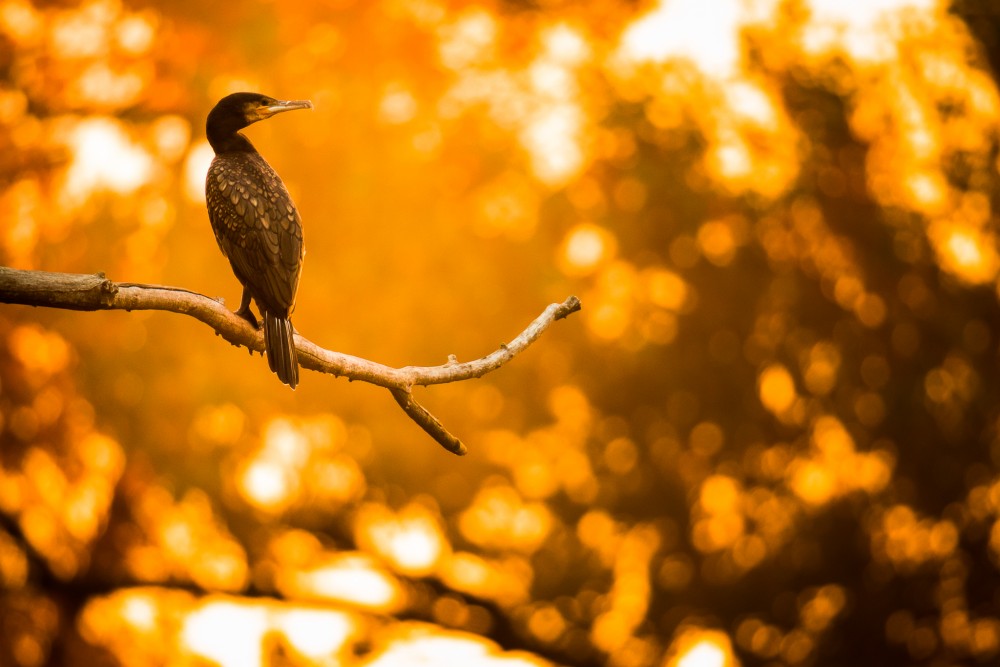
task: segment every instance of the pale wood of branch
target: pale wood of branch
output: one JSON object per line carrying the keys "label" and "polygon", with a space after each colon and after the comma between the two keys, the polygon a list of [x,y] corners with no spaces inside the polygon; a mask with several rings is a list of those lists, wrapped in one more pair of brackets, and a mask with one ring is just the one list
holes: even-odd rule
{"label": "pale wood of branch", "polygon": [[[111,281],[103,275],[56,273],[0,267],[0,303],[86,311],[103,310],[162,310],[191,316],[210,326],[220,336],[232,344],[260,352],[264,351],[263,335],[216,300],[182,288]],[[374,384],[388,389],[405,413],[447,450],[459,455],[467,453],[465,445],[445,429],[441,422],[416,401],[412,394],[412,386],[448,383],[480,377],[502,366],[530,345],[554,322],[581,309],[580,301],[574,296],[559,304],[551,304],[520,334],[491,353],[476,360],[460,363],[453,359],[440,366],[410,366],[395,368],[365,359],[323,348],[296,333],[295,340],[299,363],[302,368]]]}

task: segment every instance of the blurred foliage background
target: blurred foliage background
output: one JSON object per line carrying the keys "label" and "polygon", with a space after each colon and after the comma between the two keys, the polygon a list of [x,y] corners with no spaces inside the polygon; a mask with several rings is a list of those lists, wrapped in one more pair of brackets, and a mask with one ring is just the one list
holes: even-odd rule
{"label": "blurred foliage background", "polygon": [[0,262],[17,268],[106,273],[114,280],[178,285],[238,304],[240,288],[215,244],[204,209],[205,115],[219,97],[241,89],[315,102],[315,109],[252,126],[247,133],[288,184],[303,216],[307,254],[294,322],[299,332],[326,347],[398,366],[473,359],[513,336],[549,303],[578,293],[585,306],[514,362],[481,380],[420,390],[419,396],[471,449],[464,459],[447,454],[406,418],[382,390],[307,372],[294,394],[268,373],[265,360],[226,345],[193,319],[162,313],[83,313],[0,306],[0,665],[578,665],[720,667],[739,665],[992,664],[1000,657],[1000,443],[998,172],[1000,17],[989,0],[750,0],[617,2],[394,0],[237,3],[1,0],[0,22]]}

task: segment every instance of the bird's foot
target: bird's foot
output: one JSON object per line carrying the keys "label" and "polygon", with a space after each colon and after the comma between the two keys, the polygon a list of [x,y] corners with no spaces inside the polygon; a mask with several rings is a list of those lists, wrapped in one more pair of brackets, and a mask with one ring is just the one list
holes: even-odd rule
{"label": "bird's foot", "polygon": [[236,315],[244,319],[255,329],[259,329],[260,327],[258,320],[248,306],[245,306],[234,312]]}

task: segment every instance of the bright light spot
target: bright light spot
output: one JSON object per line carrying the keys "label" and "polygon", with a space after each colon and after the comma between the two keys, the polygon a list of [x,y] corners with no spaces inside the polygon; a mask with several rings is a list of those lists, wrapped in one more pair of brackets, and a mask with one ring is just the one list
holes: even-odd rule
{"label": "bright light spot", "polygon": [[193,146],[190,150],[184,166],[184,175],[185,193],[190,202],[197,203],[205,203],[205,184],[208,171],[215,154],[213,150],[207,141],[201,141]]}
{"label": "bright light spot", "polygon": [[188,592],[161,588],[133,588],[91,598],[78,616],[77,625],[80,633],[87,641],[108,651],[123,664],[218,665],[222,667],[254,667],[270,663],[278,649],[288,664],[298,664],[339,665],[351,652],[362,635],[363,621],[359,614],[264,598],[233,597],[211,594],[198,597]]}
{"label": "bright light spot", "polygon": [[837,489],[836,479],[832,472],[821,464],[813,461],[806,461],[794,466],[790,471],[789,485],[797,496],[809,504],[817,506],[826,503],[836,495]]}
{"label": "bright light spot", "polygon": [[847,493],[860,490],[870,493],[877,493],[886,487],[891,479],[893,460],[888,453],[878,450],[870,452],[858,453],[853,439],[839,419],[829,416],[821,416],[813,422],[812,447],[809,455],[797,457],[787,467],[786,475],[789,487],[798,497],[810,505],[819,506]]}
{"label": "bright light spot", "polygon": [[778,130],[778,122],[774,103],[769,95],[760,86],[748,81],[737,81],[725,87],[724,92],[728,107],[742,119],[751,121],[760,127],[774,131]]}
{"label": "bright light spot", "polygon": [[590,50],[586,40],[574,29],[561,23],[546,30],[541,37],[547,56],[559,63],[570,65],[578,64],[590,55]]}
{"label": "bright light spot", "polygon": [[37,325],[20,325],[9,334],[7,344],[11,352],[18,362],[27,370],[33,374],[37,373],[46,377],[62,370],[68,365],[70,357],[70,348],[65,339],[55,332],[46,331]]}
{"label": "bright light spot", "polygon": [[793,379],[785,367],[779,364],[773,364],[762,371],[759,377],[758,386],[761,402],[767,409],[776,415],[780,415],[786,412],[794,405],[797,395]]}
{"label": "bright light spot", "polygon": [[472,10],[456,22],[443,28],[439,50],[440,57],[444,65],[455,70],[459,70],[487,57],[491,53],[496,31],[495,19],[485,10]]}
{"label": "bright light spot", "polygon": [[237,473],[238,489],[245,500],[259,509],[272,513],[281,513],[298,502],[311,502],[327,508],[338,506],[354,498],[364,491],[364,477],[353,458],[334,450],[342,437],[343,424],[336,418],[319,417],[307,420],[274,419],[266,426],[261,447],[240,463]]}
{"label": "bright light spot", "polygon": [[113,69],[105,63],[94,63],[88,67],[78,79],[76,85],[79,93],[83,100],[94,104],[115,107],[121,107],[134,103],[142,91],[145,83],[141,75],[135,72],[120,72]]}
{"label": "bright light spot", "polygon": [[152,124],[152,134],[159,156],[168,161],[174,161],[181,158],[188,146],[191,136],[191,127],[187,120],[178,115],[163,115]]}
{"label": "bright light spot", "polygon": [[538,502],[524,502],[514,488],[503,486],[480,489],[472,504],[459,516],[459,528],[466,538],[479,545],[503,549],[514,549],[528,553],[536,551],[548,536],[554,522],[551,513],[545,504]]}
{"label": "bright light spot", "polygon": [[713,147],[712,151],[709,155],[709,166],[712,171],[717,174],[722,181],[738,181],[751,175],[753,164],[752,156],[747,145],[736,136],[719,137],[719,143]]}
{"label": "bright light spot", "polygon": [[39,33],[43,23],[38,11],[28,1],[6,1],[0,7],[0,24],[5,34],[22,42],[33,40]]}
{"label": "bright light spot", "polygon": [[553,97],[565,97],[571,95],[575,88],[575,82],[566,68],[550,62],[542,61],[537,61],[530,66],[529,75],[533,87],[536,92],[543,93]]}
{"label": "bright light spot", "polygon": [[365,478],[355,459],[345,454],[335,454],[322,457],[314,457],[295,473],[302,477],[302,486],[312,499],[328,507],[343,504],[363,494],[365,487]]}
{"label": "bright light spot", "polygon": [[812,393],[818,395],[827,395],[835,385],[841,361],[841,356],[839,348],[831,343],[823,341],[816,344],[810,350],[807,364],[804,371],[804,383]]}
{"label": "bright light spot", "polygon": [[444,561],[440,569],[439,576],[446,585],[458,591],[468,593],[474,596],[494,600],[504,607],[528,600],[532,577],[532,568],[525,560],[515,557],[503,559],[489,559],[467,552],[456,552]]}
{"label": "bright light spot", "polygon": [[149,181],[152,174],[152,160],[146,151],[132,141],[120,123],[109,118],[97,117],[80,121],[69,136],[68,142],[73,154],[73,159],[67,171],[65,187],[66,194],[75,202],[81,201],[93,191],[105,189],[121,194],[130,193]]}
{"label": "bright light spot", "polygon": [[133,627],[142,631],[147,631],[151,630],[155,627],[157,614],[157,610],[153,600],[149,597],[138,593],[127,598],[122,606],[121,613],[122,617]]}
{"label": "bright light spot", "polygon": [[946,189],[946,184],[940,173],[930,172],[920,172],[912,175],[905,180],[905,186],[911,202],[917,210],[932,212],[939,210],[945,201]]}
{"label": "bright light spot", "polygon": [[411,635],[400,640],[391,642],[376,659],[370,662],[368,667],[393,667],[405,665],[477,665],[484,664],[484,658],[489,647],[485,640],[466,635],[437,636],[431,635],[421,636]]}
{"label": "bright light spot", "polygon": [[1000,257],[995,249],[996,239],[992,234],[984,233],[969,226],[944,223],[937,223],[931,227],[930,234],[941,261],[942,267],[969,283],[982,284],[995,280],[1000,269]]}
{"label": "bright light spot", "polygon": [[478,636],[462,632],[442,630],[425,624],[406,622],[396,626],[387,637],[386,645],[365,662],[366,667],[419,667],[423,666],[452,667],[546,667],[551,663],[524,653],[502,653],[493,642]]}
{"label": "bright light spot", "polygon": [[626,474],[632,470],[638,461],[638,450],[633,441],[627,438],[619,437],[610,441],[605,447],[603,458],[604,462],[612,472],[622,475]]}
{"label": "bright light spot", "polygon": [[913,509],[905,505],[895,505],[884,512],[881,518],[881,525],[877,527],[873,535],[874,556],[880,560],[888,560],[896,565],[907,569],[931,560],[940,560],[952,556],[958,544],[958,531],[954,523],[946,519],[937,522],[930,518],[921,519]]}
{"label": "bright light spot", "polygon": [[264,608],[247,606],[229,602],[216,601],[207,603],[184,618],[180,639],[187,648],[200,656],[214,661],[222,667],[242,667],[262,664],[262,637],[268,626],[267,612]]}
{"label": "bright light spot", "polygon": [[[0,585],[10,589],[22,587],[26,584],[28,573],[28,561],[24,552],[16,542],[4,532],[0,532]],[[0,506],[7,512],[10,503],[0,496]],[[9,481],[4,479],[0,472],[0,484],[9,485]]]}
{"label": "bright light spot", "polygon": [[99,56],[108,48],[107,27],[107,15],[110,8],[95,2],[88,6],[94,11],[70,11],[56,14],[52,23],[50,38],[53,49],[58,56],[69,59]]}
{"label": "bright light spot", "polygon": [[123,50],[133,55],[139,55],[146,52],[150,48],[155,33],[152,23],[147,19],[141,16],[131,16],[120,21],[117,27],[117,40]]}
{"label": "bright light spot", "polygon": [[532,172],[538,181],[552,187],[563,186],[582,169],[586,158],[581,143],[587,116],[580,105],[577,79],[572,67],[587,54],[582,38],[568,27],[559,26],[540,34],[541,52],[525,67],[515,70],[495,65],[491,57],[497,29],[495,19],[485,12],[473,11],[442,30],[440,50],[443,62],[458,73],[457,79],[441,102],[439,112],[446,117],[455,117],[473,105],[483,104],[488,118],[501,128],[515,131],[521,145],[528,152]]}
{"label": "bright light spot", "polygon": [[275,419],[267,426],[264,436],[264,451],[270,456],[283,463],[300,467],[308,458],[310,449],[309,441],[304,433],[290,422],[284,419]]}
{"label": "bright light spot", "polygon": [[676,312],[682,308],[688,296],[688,288],[683,279],[676,273],[663,269],[648,269],[643,274],[647,294],[650,302],[661,308]]}
{"label": "bright light spot", "polygon": [[356,623],[345,613],[330,610],[310,609],[289,609],[276,618],[275,624],[282,632],[296,651],[309,658],[319,660],[344,647],[357,630]]}
{"label": "bright light spot", "polygon": [[557,103],[546,107],[536,114],[527,124],[520,134],[521,144],[529,151],[533,171],[540,180],[550,185],[555,186],[564,183],[582,167],[584,157],[578,142],[578,138],[582,123],[582,114],[579,108],[573,104]]}
{"label": "bright light spot", "polygon": [[845,2],[837,0],[810,0],[806,3],[812,19],[805,29],[804,44],[808,51],[819,53],[836,48],[843,49],[852,59],[862,62],[884,62],[896,56],[898,39],[886,39],[886,33],[895,30],[897,24],[906,16],[918,12],[926,14],[931,13],[937,8],[938,0],[873,0],[869,2]]}
{"label": "bright light spot", "polygon": [[716,0],[709,11],[701,0],[661,0],[659,7],[630,25],[622,35],[621,54],[628,60],[639,62],[646,61],[662,62],[674,58],[687,58],[707,75],[724,78],[736,72],[741,55],[739,33],[741,18],[741,3],[737,0]]}
{"label": "bright light spot", "polygon": [[546,644],[556,642],[566,629],[567,625],[565,618],[554,605],[544,604],[535,610],[530,617],[528,624],[529,632]]}
{"label": "bright light spot", "polygon": [[703,224],[698,230],[697,239],[699,247],[703,255],[716,265],[725,266],[731,262],[735,254],[736,242],[732,228],[725,221],[710,221]]}
{"label": "bright light spot", "polygon": [[866,27],[873,27],[890,12],[901,13],[905,11],[930,12],[937,8],[938,0],[867,0],[863,2],[845,2],[841,0],[808,0],[807,5],[811,11],[813,20],[817,22],[841,24],[855,28]]}
{"label": "bright light spot", "polygon": [[665,663],[665,667],[736,667],[737,663],[732,651],[731,643],[728,635],[720,631],[689,627],[681,632],[671,645],[670,652],[674,655]]}
{"label": "bright light spot", "polygon": [[292,490],[292,485],[283,467],[279,464],[272,461],[257,459],[246,467],[239,479],[239,487],[243,496],[255,506],[272,511],[283,509],[288,503]]}
{"label": "bright light spot", "polygon": [[632,321],[636,295],[639,289],[639,277],[631,264],[621,261],[616,261],[602,267],[597,275],[596,286],[587,297],[592,306],[584,310],[586,323],[594,335],[605,340],[615,340],[624,335]]}
{"label": "bright light spot", "polygon": [[699,498],[700,518],[695,522],[692,533],[692,541],[699,550],[706,553],[738,546],[745,533],[746,523],[741,506],[746,502],[741,488],[737,481],[724,475],[712,475],[703,483]]}
{"label": "bright light spot", "polygon": [[440,554],[440,544],[432,533],[415,526],[408,526],[397,532],[391,541],[391,552],[400,569],[412,573],[429,571],[439,558]]}
{"label": "bright light spot", "polygon": [[566,245],[566,256],[570,263],[581,268],[589,268],[596,264],[604,254],[605,246],[600,231],[592,227],[578,228],[571,232]]}
{"label": "bright light spot", "polygon": [[379,106],[379,115],[382,121],[389,124],[403,124],[413,119],[417,111],[417,104],[416,100],[411,92],[396,85],[391,85],[385,92]]}
{"label": "bright light spot", "polygon": [[811,599],[800,607],[800,613],[802,624],[810,633],[817,634],[824,631],[835,617],[840,614],[846,603],[846,595],[843,587],[836,585],[829,585],[819,588]]}
{"label": "bright light spot", "polygon": [[487,585],[491,577],[491,569],[486,560],[474,554],[468,553],[457,553],[448,561],[449,569],[448,576],[457,582],[461,589],[476,588]]}
{"label": "bright light spot", "polygon": [[573,276],[589,274],[603,259],[608,257],[614,246],[614,240],[612,236],[606,229],[590,223],[580,223],[569,231],[563,242],[559,258],[559,265],[565,274]]}
{"label": "bright light spot", "polygon": [[716,644],[708,640],[702,640],[697,643],[682,656],[676,665],[679,667],[724,667],[726,659],[726,654],[724,650]]}
{"label": "bright light spot", "polygon": [[126,553],[127,568],[136,576],[147,581],[161,581],[173,577],[185,581],[189,580],[206,589],[238,590],[245,585],[248,572],[245,552],[242,547],[231,535],[213,510],[211,501],[205,493],[197,489],[190,489],[178,503],[165,488],[153,485],[149,487],[135,499],[134,513],[145,539],[130,546]]}
{"label": "bright light spot", "polygon": [[700,504],[708,512],[712,514],[722,514],[737,511],[741,493],[737,482],[732,478],[722,475],[713,475],[705,480],[702,486],[700,494]]}
{"label": "bright light spot", "polygon": [[389,612],[396,609],[402,604],[404,593],[397,580],[381,568],[369,557],[356,553],[344,553],[329,558],[314,567],[286,572],[279,576],[279,586],[285,594],[307,598],[339,601],[374,610]]}
{"label": "bright light spot", "polygon": [[382,505],[370,504],[363,506],[358,512],[355,527],[359,545],[383,557],[397,570],[410,576],[425,576],[432,573],[448,549],[446,539],[435,515],[421,505],[413,503],[407,506],[397,515]]}
{"label": "bright light spot", "polygon": [[651,593],[649,570],[650,561],[660,546],[659,531],[648,525],[639,524],[628,531],[618,543],[613,556],[614,581],[610,592],[608,608],[597,616],[592,626],[590,634],[595,645],[605,652],[614,653],[623,647],[635,633],[647,614]]}

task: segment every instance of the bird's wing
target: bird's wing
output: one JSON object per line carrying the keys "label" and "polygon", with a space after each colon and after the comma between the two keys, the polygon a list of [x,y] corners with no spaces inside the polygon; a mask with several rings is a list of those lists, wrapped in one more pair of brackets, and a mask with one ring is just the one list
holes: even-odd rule
{"label": "bird's wing", "polygon": [[257,154],[241,154],[238,158],[217,155],[209,171],[206,194],[211,223],[220,247],[230,261],[238,279],[249,288],[252,295],[275,315],[287,315],[294,305],[303,254],[303,243],[300,217],[285,187],[273,169]]}

